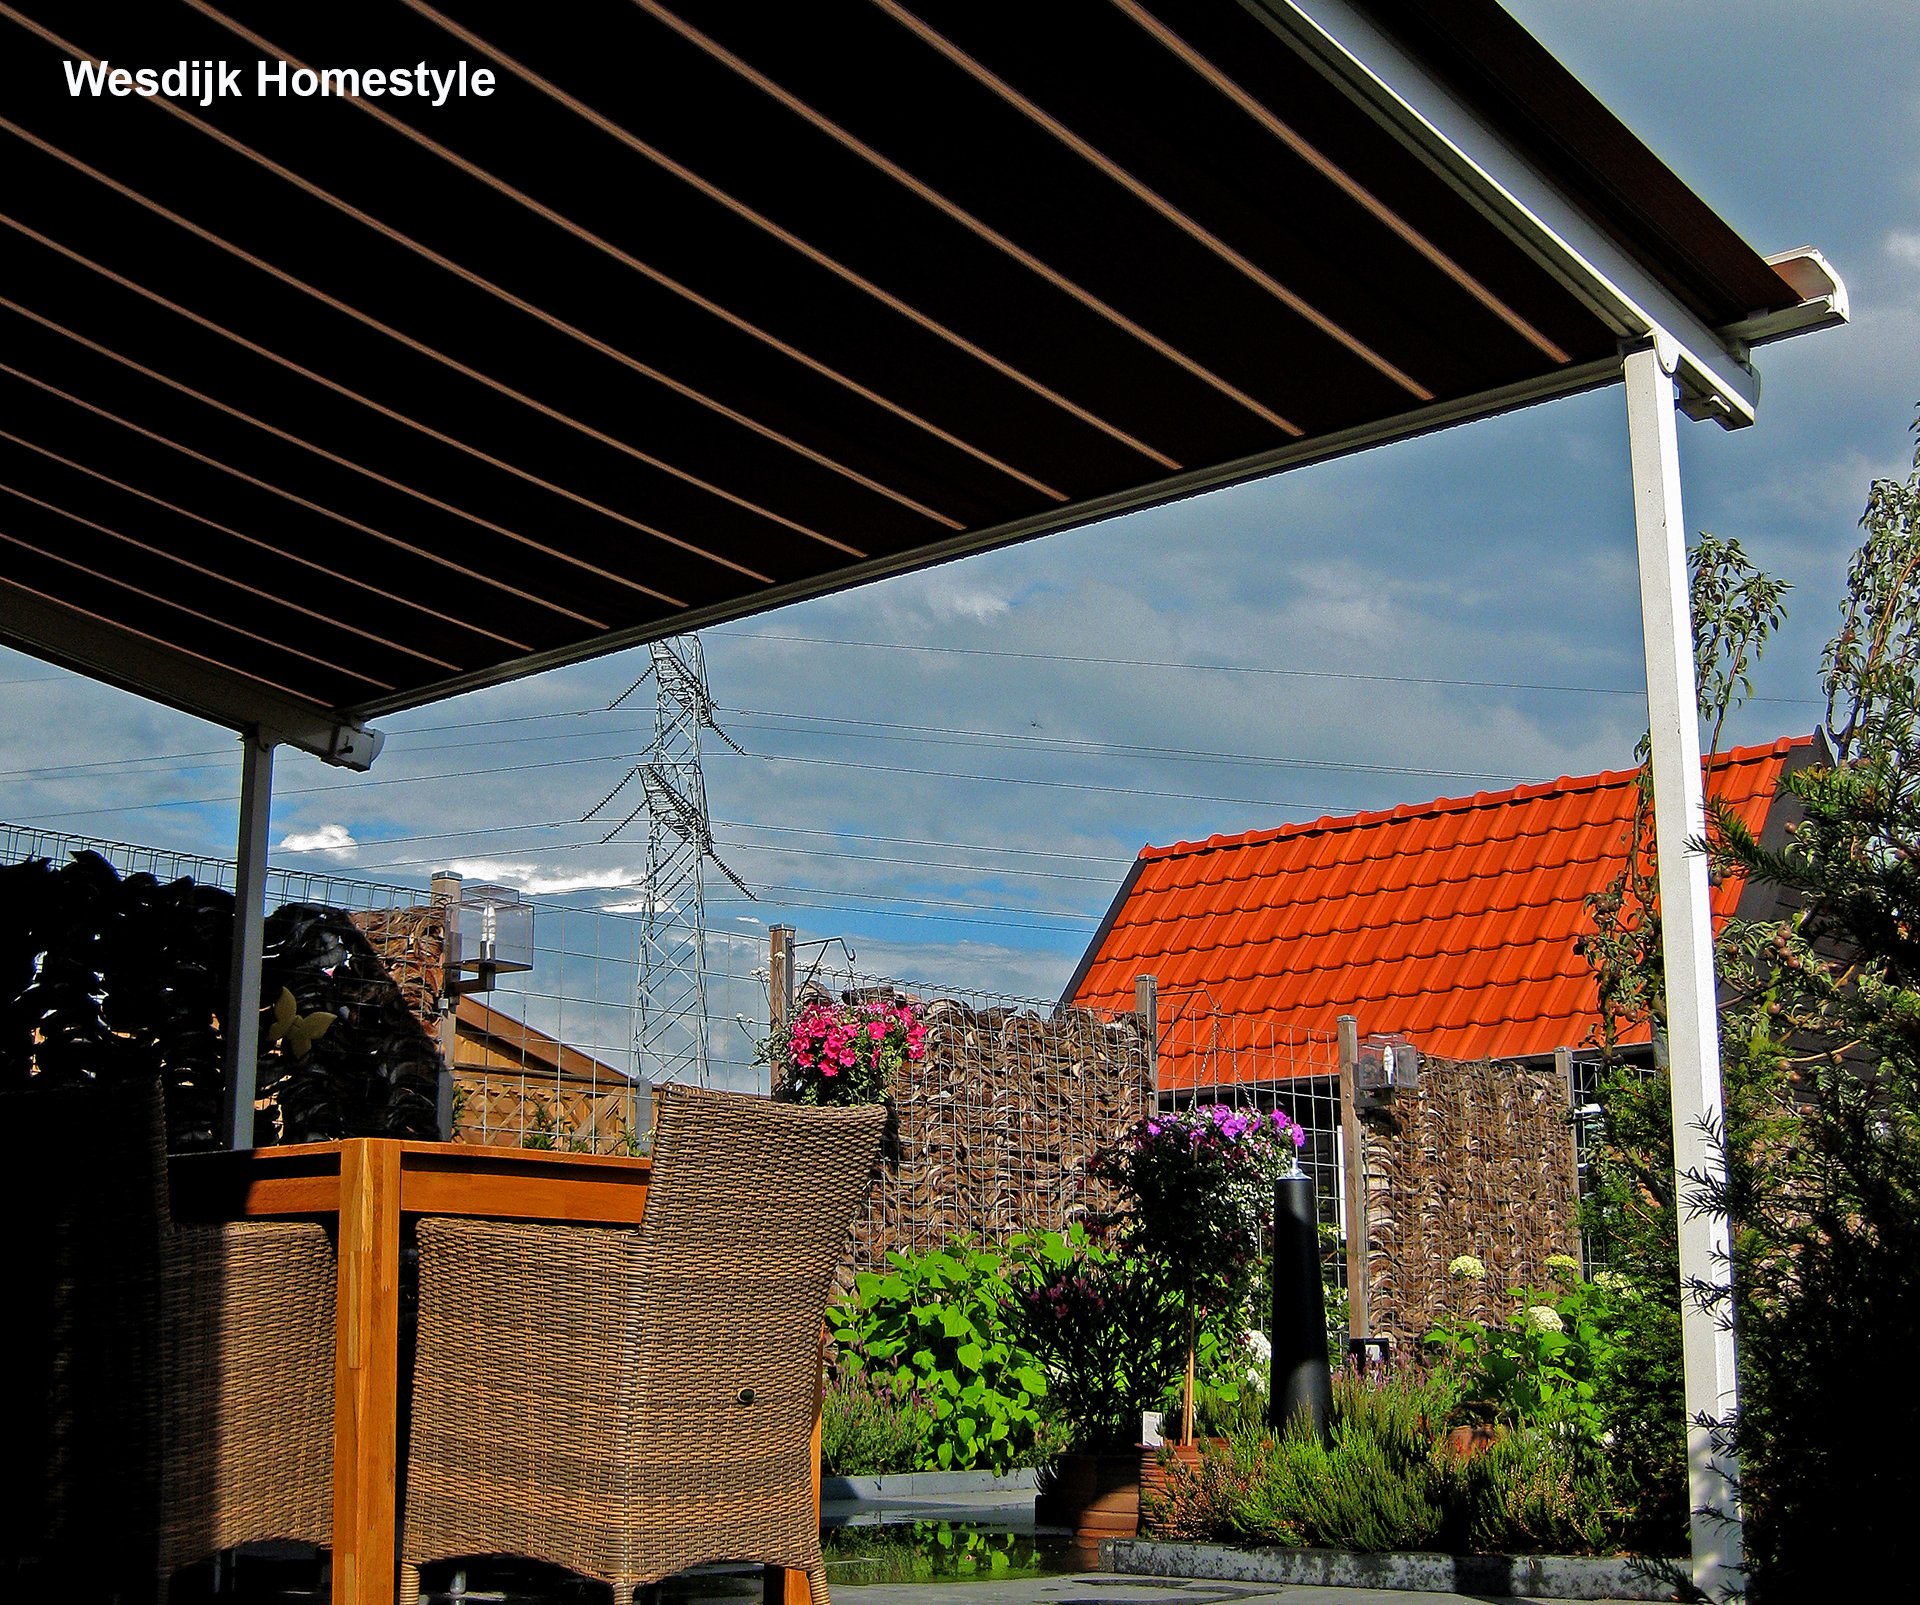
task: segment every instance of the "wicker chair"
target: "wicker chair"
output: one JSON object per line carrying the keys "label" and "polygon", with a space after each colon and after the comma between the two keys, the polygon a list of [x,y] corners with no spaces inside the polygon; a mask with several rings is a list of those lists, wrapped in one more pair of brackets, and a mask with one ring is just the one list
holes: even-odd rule
{"label": "wicker chair", "polygon": [[173,1570],[241,1543],[279,1538],[326,1546],[331,1540],[336,1255],[323,1227],[302,1223],[175,1224],[170,1217],[161,1094],[155,1081],[121,1084],[0,1097],[0,1119],[17,1143],[0,1185],[15,1238],[25,1374],[14,1379],[6,1407],[7,1510],[0,1573],[69,1600],[160,1597]]}
{"label": "wicker chair", "polygon": [[811,1433],[818,1405],[820,1325],[833,1273],[880,1151],[884,1109],[805,1109],[740,1095],[667,1087],[658,1096],[652,1177],[643,1225],[618,1229],[434,1220],[420,1222],[421,1306],[405,1496],[402,1599],[416,1599],[421,1562],[504,1553],[548,1562],[612,1585],[622,1605],[635,1587],[712,1560],[757,1561],[807,1572],[814,1605],[827,1602],[814,1493]]}

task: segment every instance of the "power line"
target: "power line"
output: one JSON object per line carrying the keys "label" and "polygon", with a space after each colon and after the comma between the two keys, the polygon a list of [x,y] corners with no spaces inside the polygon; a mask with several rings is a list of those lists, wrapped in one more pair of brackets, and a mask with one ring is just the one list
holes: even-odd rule
{"label": "power line", "polygon": [[823,766],[882,772],[898,775],[1075,790],[1190,801],[1221,802],[1236,805],[1292,811],[1304,810],[1317,816],[1341,811],[1326,805],[1266,798],[1250,798],[1195,792],[1175,792],[1135,786],[1119,786],[1031,777],[988,775],[863,762],[856,760],[747,752],[748,756],[763,757],[767,762]]}
{"label": "power line", "polygon": [[[0,779],[29,778],[45,780],[71,778],[106,770],[133,773],[163,768],[176,773],[188,759],[230,757],[237,755],[229,749],[203,750],[194,752],[157,755],[59,765],[35,766],[20,769],[0,771]],[[195,770],[219,767],[213,763],[189,765]]]}
{"label": "power line", "polygon": [[735,840],[728,843],[732,850],[815,857],[891,866],[953,871],[994,878],[1044,879],[1070,881],[1112,886],[1116,877],[1026,868],[956,863],[882,855],[856,854],[829,849],[755,843]]}
{"label": "power line", "polygon": [[[861,726],[865,729],[836,729],[830,733],[845,739],[925,741],[940,745],[1013,747],[1097,757],[1156,757],[1170,760],[1404,775],[1466,780],[1492,780],[1507,784],[1522,783],[1509,773],[1398,766],[1342,760],[1313,759],[1136,744],[1063,737],[785,713],[776,710],[728,709],[729,714],[820,724]],[[779,730],[781,726],[748,724],[748,728]]]}
{"label": "power line", "polygon": [[[1400,775],[1443,779],[1513,781],[1513,776],[1484,772],[1196,749],[901,722],[812,715],[775,710],[742,708],[725,710],[748,720],[747,728],[779,730],[783,725],[752,723],[756,719],[835,727],[826,733],[848,740],[892,740],[939,745],[995,747],[1089,757],[1131,758],[1150,757],[1175,761]],[[226,748],[70,765],[38,766],[0,772],[0,779],[28,778],[51,781],[103,770],[130,773],[163,769],[176,770],[189,759],[227,757]],[[614,737],[651,727],[623,726],[520,737],[516,744]],[[412,758],[423,754],[498,747],[496,739],[433,743],[396,748],[395,758]],[[571,718],[608,710],[585,710],[547,715],[515,716],[511,724],[549,718]],[[344,782],[343,789],[393,781],[384,775],[379,782]],[[488,721],[478,721],[452,728],[486,727]]]}
{"label": "power line", "polygon": [[[431,774],[391,776],[376,780],[363,778],[324,785],[275,789],[274,797],[306,796],[346,791],[358,793],[382,787],[439,780],[484,777],[587,764],[631,761],[626,753],[609,754],[441,772]],[[42,816],[49,819],[68,819],[103,813],[147,811],[171,808],[235,803],[234,793],[213,796],[60,811]]]}
{"label": "power line", "polygon": [[[1016,915],[1063,922],[1070,925],[1091,926],[1099,923],[1097,914],[970,903],[958,900],[905,897],[848,892],[843,890],[800,886],[765,886],[763,892],[781,894],[782,906],[840,909],[845,912],[887,912],[891,917],[951,920],[956,923],[976,923],[957,915],[910,914],[890,906],[885,911],[850,907],[844,900],[921,908],[975,910],[984,914]],[[734,897],[714,898],[715,904],[748,906],[748,900]],[[1014,928],[1046,931],[1054,927],[1022,924]],[[806,903],[805,898],[829,898],[826,903]],[[1006,921],[981,920],[977,923],[1006,925]]]}
{"label": "power line", "polygon": [[[1261,676],[1538,692],[1645,697],[1645,688],[1498,681],[1430,676],[1395,675],[1333,669],[1300,669],[1267,665],[1139,659],[904,642],[890,642],[723,628],[711,632],[725,639],[775,641],[846,648],[918,652],[1109,667],[1149,668],[1193,672],[1246,674]],[[1755,696],[1746,701],[1825,707],[1818,698]]]}
{"label": "power line", "polygon": [[[1132,855],[1100,855],[849,832],[715,820],[717,828],[795,834],[976,853],[1042,858],[1050,861],[1122,866],[1133,863]],[[1039,870],[1017,865],[968,864],[818,848],[791,847],[730,837],[730,845],[737,850],[795,854],[887,865],[961,871],[989,877],[1081,880],[1104,885],[1112,885],[1116,877],[1112,873],[1084,876]],[[573,818],[520,825],[380,838],[356,843],[359,849],[373,849],[422,841],[459,839],[473,836],[578,826],[578,821]],[[499,849],[529,855],[574,851],[603,845],[596,839],[584,838],[555,843],[532,843]],[[444,862],[450,854],[442,853],[429,857],[382,859],[355,866],[371,872],[416,868]]]}
{"label": "power line", "polygon": [[822,836],[853,841],[870,841],[893,845],[934,847],[975,852],[1013,854],[1081,862],[1132,863],[1132,855],[1120,856],[1070,853],[1052,849],[1034,849],[982,844],[952,842],[940,839],[910,838],[836,830],[828,828],[779,825],[716,819],[714,824],[735,829],[749,829],[766,832]]}

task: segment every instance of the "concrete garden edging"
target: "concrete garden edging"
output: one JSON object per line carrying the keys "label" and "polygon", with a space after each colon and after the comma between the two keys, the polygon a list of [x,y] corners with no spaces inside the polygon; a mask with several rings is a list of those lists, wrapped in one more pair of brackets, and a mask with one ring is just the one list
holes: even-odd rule
{"label": "concrete garden edging", "polygon": [[1031,1467],[1002,1474],[980,1471],[932,1471],[874,1476],[824,1476],[820,1492],[823,1501],[858,1501],[867,1503],[899,1499],[930,1501],[950,1495],[1005,1493],[1016,1499],[1034,1493],[1035,1472]]}
{"label": "concrete garden edging", "polygon": [[1627,1557],[1466,1555],[1410,1552],[1364,1553],[1309,1549],[1239,1549],[1221,1545],[1117,1539],[1100,1544],[1102,1567],[1122,1574],[1325,1587],[1342,1587],[1575,1600],[1673,1600],[1681,1574],[1676,1563]]}

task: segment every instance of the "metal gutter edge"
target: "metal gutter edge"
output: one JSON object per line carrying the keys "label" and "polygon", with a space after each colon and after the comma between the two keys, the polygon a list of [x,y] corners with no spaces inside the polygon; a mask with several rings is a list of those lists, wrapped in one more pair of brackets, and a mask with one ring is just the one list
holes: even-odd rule
{"label": "metal gutter edge", "polygon": [[1720,329],[1721,337],[1750,347],[1850,322],[1850,298],[1843,279],[1821,251],[1808,245],[1764,258],[1803,299],[1797,306],[1755,315]]}
{"label": "metal gutter edge", "polygon": [[883,578],[1092,523],[1311,464],[1621,382],[1620,358],[1612,355],[1458,399],[1442,401],[1351,428],[1304,439],[1229,462],[1209,466],[862,562],[610,633],[578,647],[565,647],[496,665],[391,697],[375,699],[341,710],[343,718],[370,719],[670,636],[704,629]]}
{"label": "metal gutter edge", "polygon": [[367,728],[352,714],[301,702],[151,638],[143,638],[0,578],[0,643],[147,699],[237,731],[257,731],[261,741],[295,747],[339,767],[362,771],[371,767],[385,740],[383,732]]}

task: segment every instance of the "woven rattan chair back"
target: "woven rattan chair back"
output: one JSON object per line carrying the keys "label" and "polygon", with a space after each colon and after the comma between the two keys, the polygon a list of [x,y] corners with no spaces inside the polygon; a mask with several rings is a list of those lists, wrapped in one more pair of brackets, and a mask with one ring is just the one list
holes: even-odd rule
{"label": "woven rattan chair back", "polygon": [[11,1568],[84,1557],[88,1574],[109,1579],[150,1578],[156,1569],[162,1520],[160,1474],[160,1289],[164,1243],[168,1232],[163,1110],[157,1081],[136,1077],[119,1083],[32,1087],[0,1096],[0,1120],[17,1140],[0,1176],[0,1197],[13,1230],[15,1365],[0,1424],[6,1470],[0,1489],[0,1553]]}
{"label": "woven rattan chair back", "polygon": [[64,1598],[154,1597],[175,1568],[241,1542],[279,1538],[325,1545],[331,1538],[331,1450],[335,1256],[323,1228],[312,1224],[255,1222],[183,1227],[170,1219],[162,1094],[153,1077],[132,1077],[78,1087],[6,1093],[0,1113],[36,1139],[19,1145],[19,1164],[0,1168],[10,1219],[21,1224],[23,1360],[31,1369],[8,1401],[8,1494],[19,1497],[0,1528],[6,1558],[21,1575],[60,1579]]}
{"label": "woven rattan chair back", "polygon": [[450,1221],[421,1222],[422,1302],[403,1546],[409,1562],[500,1552],[546,1560],[612,1584],[622,1602],[634,1587],[713,1560],[756,1560],[808,1573],[816,1605],[827,1602],[814,1492],[811,1434],[817,1407],[820,1329],[832,1277],[879,1156],[885,1110],[803,1108],[735,1094],[672,1087],[659,1093],[646,1219],[636,1231]]}

